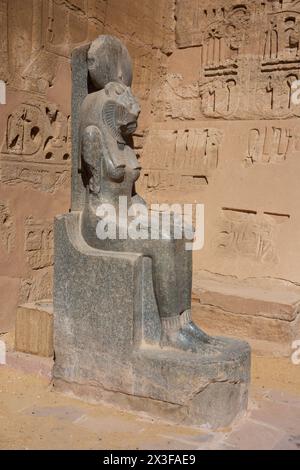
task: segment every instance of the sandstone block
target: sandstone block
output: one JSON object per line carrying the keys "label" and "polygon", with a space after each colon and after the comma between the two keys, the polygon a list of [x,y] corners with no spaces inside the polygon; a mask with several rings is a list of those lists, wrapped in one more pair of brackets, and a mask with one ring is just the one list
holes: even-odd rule
{"label": "sandstone block", "polygon": [[37,301],[39,302],[25,304],[18,307],[16,317],[15,344],[15,350],[23,352],[48,357],[53,356],[53,310],[52,303],[45,301]]}
{"label": "sandstone block", "polygon": [[267,348],[267,343],[273,343],[275,354],[280,349],[282,354],[290,354],[292,342],[299,337],[300,325],[299,311],[300,307],[300,292],[299,287],[282,280],[255,279],[240,281],[231,277],[201,273],[195,276],[195,280],[193,288],[193,312],[195,321],[199,323],[212,334],[224,334],[241,337],[258,341],[261,349],[262,342],[266,342],[264,348],[270,352],[270,348]]}

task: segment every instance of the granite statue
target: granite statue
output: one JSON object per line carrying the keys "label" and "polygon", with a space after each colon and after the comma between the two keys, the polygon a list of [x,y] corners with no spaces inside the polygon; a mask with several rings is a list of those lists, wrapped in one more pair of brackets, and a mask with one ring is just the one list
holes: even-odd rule
{"label": "granite statue", "polygon": [[[136,131],[140,107],[132,92],[132,65],[127,49],[116,37],[100,36],[91,43],[75,50],[72,59],[73,75],[72,134],[72,209],[70,214],[58,217],[55,224],[55,261],[54,294],[56,362],[54,372],[54,385],[72,390],[77,394],[95,397],[172,420],[195,424],[209,423],[213,427],[227,424],[246,408],[249,378],[250,350],[246,343],[232,339],[211,337],[195,325],[191,317],[192,251],[185,249],[186,238],[164,237],[159,227],[157,237],[135,238],[120,236],[122,227],[117,223],[115,238],[101,238],[96,230],[100,220],[99,207],[109,204],[118,215],[120,208],[120,198],[125,198],[128,209],[141,205],[148,211],[146,203],[136,192],[135,184],[139,177],[141,168],[132,146],[132,134]],[[177,224],[175,215],[171,214],[172,223]],[[145,229],[151,231],[151,225]]]}

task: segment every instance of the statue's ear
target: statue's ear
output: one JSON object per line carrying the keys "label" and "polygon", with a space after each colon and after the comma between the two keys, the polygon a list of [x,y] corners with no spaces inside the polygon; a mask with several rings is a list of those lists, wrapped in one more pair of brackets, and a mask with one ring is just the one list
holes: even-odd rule
{"label": "statue's ear", "polygon": [[127,87],[123,84],[119,82],[115,81],[114,81],[106,84],[105,89],[104,87],[105,92],[108,96],[121,95]]}

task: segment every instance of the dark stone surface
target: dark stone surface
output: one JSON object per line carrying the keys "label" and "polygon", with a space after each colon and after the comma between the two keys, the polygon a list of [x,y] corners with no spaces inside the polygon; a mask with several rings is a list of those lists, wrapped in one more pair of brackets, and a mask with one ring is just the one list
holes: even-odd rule
{"label": "dark stone surface", "polygon": [[54,383],[66,390],[68,386],[81,396],[91,395],[88,390],[92,390],[92,396],[97,399],[104,399],[130,409],[144,411],[167,420],[196,425],[208,423],[213,427],[228,425],[246,406],[248,390],[250,363],[250,353],[248,345],[244,342],[222,339],[222,350],[198,354],[162,348],[159,344],[161,325],[153,291],[151,261],[140,254],[103,251],[90,247],[83,239],[80,228],[80,213],[72,213],[58,218],[55,223],[55,274],[54,278],[55,352]]}

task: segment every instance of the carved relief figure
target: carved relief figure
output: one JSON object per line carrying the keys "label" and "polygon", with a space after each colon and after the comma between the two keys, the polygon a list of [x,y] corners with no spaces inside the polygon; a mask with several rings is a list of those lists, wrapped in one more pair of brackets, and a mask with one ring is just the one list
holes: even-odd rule
{"label": "carved relief figure", "polygon": [[223,14],[219,16],[210,23],[208,13],[206,16],[206,22],[202,45],[202,65],[203,69],[200,78],[200,89],[201,105],[204,115],[211,116],[224,116],[229,115],[236,111],[239,103],[239,92],[238,81],[239,65],[238,61],[240,49],[244,42],[247,32],[247,28],[250,18],[250,14],[246,6],[241,5],[239,6],[234,6],[229,9],[222,9]]}
{"label": "carved relief figure", "polygon": [[166,188],[174,186],[181,188],[189,177],[193,184],[207,184],[208,178],[213,175],[213,171],[218,167],[219,150],[223,135],[222,131],[214,128],[190,128],[185,130],[179,129],[175,131],[171,130],[161,130],[153,129],[146,140],[143,153],[147,156],[144,162],[143,179],[143,188],[147,190],[155,188],[159,189],[162,187]]}
{"label": "carved relief figure", "polygon": [[247,155],[245,161],[246,164],[264,163],[283,163],[288,157],[292,150],[292,146],[293,130],[289,128],[279,127],[260,127],[249,130]]}
{"label": "carved relief figure", "polygon": [[8,118],[7,125],[6,140],[2,148],[2,153],[26,156],[32,156],[36,155],[37,160],[47,158],[47,154],[50,152],[56,156],[57,160],[62,160],[67,151],[67,146],[69,138],[69,130],[68,119],[58,108],[54,103],[46,104],[40,102],[35,105],[25,103],[17,108]]}
{"label": "carved relief figure", "polygon": [[34,124],[37,123],[41,120],[41,113],[39,108],[34,106],[29,105],[20,108],[11,115],[9,116],[7,124],[7,136],[6,149],[8,153],[32,155],[38,151],[42,143],[40,128]]}
{"label": "carved relief figure", "polygon": [[276,263],[279,261],[276,252],[276,236],[279,224],[289,219],[289,215],[284,215],[267,213],[259,214],[255,211],[224,208],[223,211],[221,228],[217,243],[218,250],[226,256],[240,256],[247,257],[259,262],[266,263]]}
{"label": "carved relief figure", "polygon": [[230,71],[230,67],[235,70],[240,48],[245,38],[247,25],[249,21],[249,13],[246,6],[234,6],[229,9],[223,16],[216,20],[215,19],[210,23],[207,21],[206,29],[204,33],[202,48],[202,60],[204,68],[204,76],[211,75],[213,71],[220,75]]}
{"label": "carved relief figure", "polygon": [[300,55],[299,45],[300,35],[300,14],[298,2],[292,2],[278,3],[277,1],[273,3],[273,8],[268,10],[264,18],[265,22],[265,29],[262,40],[261,77],[257,77],[258,83],[262,83],[262,88],[258,94],[258,100],[264,99],[266,116],[273,117],[284,118],[295,115],[299,115],[299,111],[292,101],[292,83],[299,78],[299,66],[298,66]]}
{"label": "carved relief figure", "polygon": [[[38,189],[52,192],[65,183],[69,172],[67,166],[70,162],[70,118],[60,111],[56,104],[35,100],[30,104],[25,102],[17,107],[7,118],[6,135],[1,150],[1,182],[9,184],[22,182]],[[48,166],[50,160],[52,164]]]}
{"label": "carved relief figure", "polygon": [[200,87],[201,108],[206,116],[217,117],[215,116],[224,117],[228,117],[235,112],[236,112],[239,104],[239,88],[237,85],[237,79],[232,76],[229,78],[214,78],[210,81],[204,82]]}
{"label": "carved relief figure", "polygon": [[53,226],[52,222],[35,220],[31,217],[28,217],[25,223],[25,249],[27,260],[32,269],[39,269],[52,266],[53,264]]}
{"label": "carved relief figure", "polygon": [[[171,96],[165,96],[171,111],[166,110],[164,118],[200,119],[204,117],[232,119],[261,119],[286,118],[300,115],[299,107],[291,100],[291,87],[293,82],[299,79],[300,35],[300,5],[299,1],[279,0],[259,2],[255,0],[241,3],[216,0],[213,5],[207,0],[184,0],[176,3],[176,40],[178,48],[195,47],[199,53],[200,69],[198,85],[199,102],[194,99],[188,100],[179,98],[182,94],[174,91]],[[193,103],[197,103],[198,111],[193,109]]]}
{"label": "carved relief figure", "polygon": [[296,60],[299,56],[299,40],[300,36],[299,25],[299,11],[291,11],[287,9],[270,15],[269,26],[265,34],[263,57],[265,61],[275,61],[279,59],[289,61]]}

